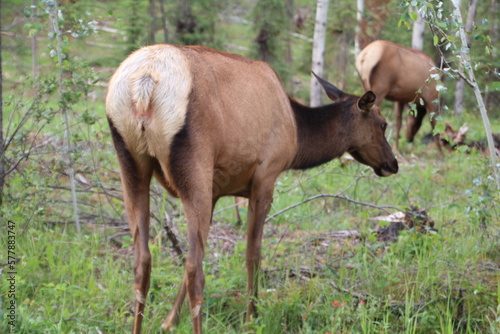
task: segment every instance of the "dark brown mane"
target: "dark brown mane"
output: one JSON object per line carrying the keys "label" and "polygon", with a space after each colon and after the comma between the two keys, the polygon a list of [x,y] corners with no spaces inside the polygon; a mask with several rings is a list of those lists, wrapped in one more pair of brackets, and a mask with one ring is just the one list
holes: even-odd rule
{"label": "dark brown mane", "polygon": [[[349,111],[352,107],[354,102],[351,98],[347,98],[341,101],[320,107],[312,108],[301,104],[292,98],[290,98],[290,103],[292,107],[297,125],[297,138],[298,146],[297,153],[292,164],[292,169],[304,169],[313,168],[340,156],[347,150],[348,146],[342,137],[349,131],[349,126],[353,116]],[[328,145],[328,142],[336,142],[336,146]],[[326,138],[322,134],[330,134]],[[325,147],[330,148],[325,151]]]}

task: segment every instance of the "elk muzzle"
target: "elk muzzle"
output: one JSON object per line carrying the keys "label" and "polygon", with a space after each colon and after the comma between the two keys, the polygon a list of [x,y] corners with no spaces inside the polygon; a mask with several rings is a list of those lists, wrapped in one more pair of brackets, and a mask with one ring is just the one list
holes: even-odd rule
{"label": "elk muzzle", "polygon": [[397,173],[399,168],[398,163],[396,159],[393,160],[389,162],[387,162],[382,163],[379,167],[373,168],[376,175],[383,177],[386,177]]}

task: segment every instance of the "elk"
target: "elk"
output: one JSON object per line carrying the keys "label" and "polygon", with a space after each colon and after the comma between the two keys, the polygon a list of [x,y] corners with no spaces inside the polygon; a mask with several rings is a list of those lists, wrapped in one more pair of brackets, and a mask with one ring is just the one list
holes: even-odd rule
{"label": "elk", "polygon": [[106,112],[120,168],[125,208],[135,245],[134,283],[136,300],[133,333],[140,333],[150,281],[151,257],[148,245],[150,217],[149,200],[150,182],[153,176],[172,195],[180,198],[187,223],[187,241],[189,249],[186,256],[184,276],[172,310],[162,325],[162,329],[171,330],[178,324],[180,308],[187,293],[194,333],[202,333],[201,310],[205,281],[202,264],[214,207],[220,196],[242,196],[249,199],[246,258],[248,302],[247,319],[256,316],[257,287],[263,225],[271,204],[275,182],[284,170],[312,168],[348,152],[358,161],[371,167],[378,176],[388,176],[398,172],[398,164],[384,135],[386,123],[378,107],[374,105],[376,97],[371,91],[358,98],[343,92],[323,79],[318,78],[333,104],[313,109],[302,105],[288,97],[274,70],[266,63],[200,46],[155,45],[141,48],[124,60],[111,78],[106,99]]}
{"label": "elk", "polygon": [[[409,115],[407,118],[406,137],[409,142],[413,141],[416,134],[420,128],[425,114],[428,113],[432,129],[434,129],[438,112],[438,101],[439,95],[436,89],[436,80],[430,80],[430,76],[438,73],[435,63],[428,55],[421,51],[409,48],[384,40],[378,40],[371,43],[362,50],[356,58],[356,68],[365,91],[372,90],[376,95],[375,105],[379,106],[384,98],[394,102],[394,108],[396,116],[396,132],[395,149],[399,152],[399,141],[403,110],[405,105],[412,102],[416,104],[417,111],[415,116]],[[442,153],[439,136],[433,136],[441,157]]]}

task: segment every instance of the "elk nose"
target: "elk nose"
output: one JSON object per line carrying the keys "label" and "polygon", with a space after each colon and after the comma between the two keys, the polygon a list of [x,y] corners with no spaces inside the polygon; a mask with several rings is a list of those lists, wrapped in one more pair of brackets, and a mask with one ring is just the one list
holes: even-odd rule
{"label": "elk nose", "polygon": [[398,172],[399,166],[398,168],[398,163],[396,159],[395,159],[388,163],[384,163],[382,167],[384,169],[394,174],[395,174]]}

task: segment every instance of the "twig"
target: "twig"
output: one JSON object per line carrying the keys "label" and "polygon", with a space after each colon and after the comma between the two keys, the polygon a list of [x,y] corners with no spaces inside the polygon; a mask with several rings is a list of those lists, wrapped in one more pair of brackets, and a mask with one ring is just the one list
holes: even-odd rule
{"label": "twig", "polygon": [[58,323],[64,321],[79,321],[92,322],[103,323],[107,323],[104,321],[92,319],[74,318],[65,318],[67,319],[63,319],[52,322],[54,323]]}
{"label": "twig", "polygon": [[344,288],[340,288],[335,282],[331,281],[329,281],[329,283],[332,287],[341,292],[349,294],[360,300],[365,300],[369,298],[372,299],[377,299],[376,297],[363,293],[354,292]]}
{"label": "twig", "polygon": [[184,254],[186,253],[182,244],[181,240],[174,231],[175,229],[171,218],[167,211],[166,213],[165,211],[165,221],[162,225],[162,223],[158,217],[152,212],[151,213],[151,217],[164,227],[165,230],[168,238],[172,244],[172,248],[179,257],[183,260],[184,260]]}
{"label": "twig", "polygon": [[215,215],[223,211],[236,207],[241,204],[249,201],[247,200],[249,199],[244,199],[246,200],[236,203],[235,203],[231,205],[218,210],[213,213],[213,215]]}
{"label": "twig", "polygon": [[318,194],[320,195],[315,195],[308,198],[302,201],[289,206],[277,212],[270,216],[266,219],[266,223],[273,219],[277,216],[285,212],[303,204],[316,199],[321,198],[336,198],[346,200],[353,203],[370,207],[378,209],[384,211],[388,213],[392,213],[388,208],[400,211],[403,211],[398,208],[393,206],[385,205],[381,206],[370,203],[363,202],[352,199],[350,197],[341,195],[333,194]]}

